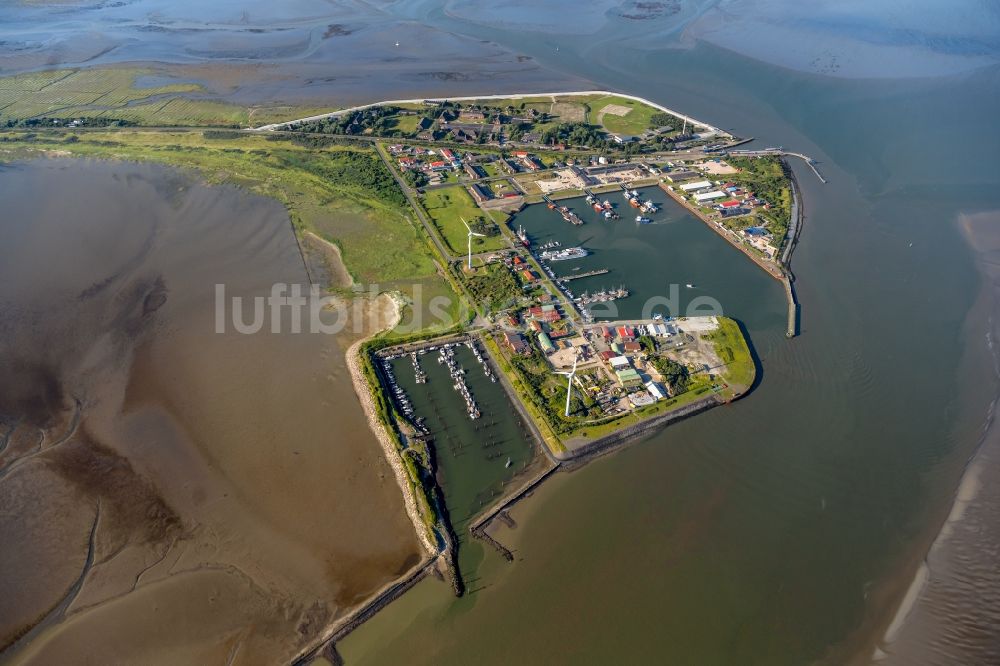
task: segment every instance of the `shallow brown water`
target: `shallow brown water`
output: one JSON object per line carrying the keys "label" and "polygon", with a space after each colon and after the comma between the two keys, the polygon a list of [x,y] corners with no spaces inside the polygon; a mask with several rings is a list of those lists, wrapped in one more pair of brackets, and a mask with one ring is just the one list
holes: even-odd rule
{"label": "shallow brown water", "polygon": [[240,663],[286,662],[336,618],[417,561],[419,550],[396,483],[358,408],[345,366],[343,351],[353,338],[313,334],[215,334],[215,284],[225,284],[229,295],[266,294],[273,282],[305,283],[303,263],[283,209],[277,203],[228,188],[207,188],[174,171],[148,165],[50,160],[4,167],[0,174],[0,199],[5,203],[0,233],[0,413],[3,423],[0,457],[0,536],[0,643],[16,662],[216,663],[234,655]]}
{"label": "shallow brown water", "polygon": [[[1000,663],[1000,638],[996,630],[1000,625],[1000,571],[997,565],[1000,549],[1000,521],[997,514],[1000,506],[1000,426],[996,421],[996,403],[994,399],[982,432],[980,448],[969,461],[950,512],[894,620],[876,653],[879,663],[906,666],[911,664],[944,665],[960,662],[982,664]],[[966,371],[988,375],[995,382],[1000,379],[995,352],[1000,326],[1000,262],[1000,211],[992,210],[960,217],[960,225],[976,252],[984,283],[977,309],[984,311],[989,323],[986,348],[977,360],[980,367]]]}

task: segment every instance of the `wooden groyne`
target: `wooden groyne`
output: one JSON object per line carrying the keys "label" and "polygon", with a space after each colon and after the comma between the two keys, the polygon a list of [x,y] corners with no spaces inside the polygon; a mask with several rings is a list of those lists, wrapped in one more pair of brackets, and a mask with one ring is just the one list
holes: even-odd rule
{"label": "wooden groyne", "polygon": [[483,541],[495,549],[506,561],[511,562],[514,558],[512,552],[486,532],[484,527],[470,532],[474,537]]}
{"label": "wooden groyne", "polygon": [[517,527],[516,523],[510,514],[506,510],[502,510],[495,515],[496,519],[502,522],[510,529],[514,529]]}
{"label": "wooden groyne", "polygon": [[503,498],[481,514],[477,519],[470,524],[470,532],[476,535],[499,513],[506,510],[518,501],[532,492],[541,483],[561,467],[557,464],[549,467],[528,481],[519,489]]}
{"label": "wooden groyne", "polygon": [[514,527],[514,520],[505,512],[523,498],[527,496],[553,473],[560,469],[560,465],[556,464],[548,468],[527,482],[518,490],[508,495],[488,509],[478,518],[470,524],[469,529],[471,535],[495,549],[506,561],[510,562],[514,559],[513,554],[509,549],[494,538],[486,531],[491,521],[496,517],[510,527]]}

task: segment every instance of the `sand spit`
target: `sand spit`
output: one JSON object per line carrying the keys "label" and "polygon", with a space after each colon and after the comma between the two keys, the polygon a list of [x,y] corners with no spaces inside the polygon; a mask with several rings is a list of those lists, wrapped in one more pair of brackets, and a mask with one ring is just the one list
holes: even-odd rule
{"label": "sand spit", "polygon": [[[407,474],[399,458],[393,439],[379,418],[375,405],[361,366],[360,347],[371,338],[364,338],[353,343],[345,353],[354,388],[372,431],[381,446],[386,459],[393,471],[397,482],[404,498],[407,513],[410,518],[422,546],[427,554],[437,553],[437,549],[431,542],[421,519],[416,502],[410,490]],[[387,295],[380,295],[393,305],[392,320],[382,331],[391,330],[401,321],[402,313],[400,305]],[[371,336],[379,335],[380,331]]]}
{"label": "sand spit", "polygon": [[[1000,474],[1000,431],[996,418],[998,400],[995,395],[985,415],[977,447],[966,463],[949,512],[917,571],[891,622],[871,655],[873,661],[890,665],[922,663],[930,655],[939,655],[943,663],[996,663],[1000,652],[995,633],[999,618],[1000,576],[997,572],[996,555],[1000,534],[996,528],[997,479]],[[987,328],[983,357],[970,362],[990,371],[995,389],[1000,385],[1000,359],[997,355],[996,341],[1000,335],[1000,263],[1000,234],[996,233],[1000,210],[990,210],[958,217],[959,227],[974,252],[985,283],[979,301]]]}

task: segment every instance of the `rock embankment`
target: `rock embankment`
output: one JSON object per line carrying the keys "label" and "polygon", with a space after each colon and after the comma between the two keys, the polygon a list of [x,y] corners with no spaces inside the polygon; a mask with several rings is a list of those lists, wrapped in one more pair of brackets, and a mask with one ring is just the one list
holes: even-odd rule
{"label": "rock embankment", "polygon": [[[439,551],[431,541],[420,515],[418,507],[412,493],[407,473],[401,461],[393,438],[379,418],[378,413],[361,365],[360,348],[367,339],[361,339],[350,346],[346,353],[347,365],[352,378],[353,386],[368,420],[369,426],[382,448],[386,459],[393,471],[404,498],[404,502],[407,513],[411,520],[418,538],[427,554],[435,554]],[[399,319],[400,315],[397,307],[395,321],[387,327],[391,329]]]}

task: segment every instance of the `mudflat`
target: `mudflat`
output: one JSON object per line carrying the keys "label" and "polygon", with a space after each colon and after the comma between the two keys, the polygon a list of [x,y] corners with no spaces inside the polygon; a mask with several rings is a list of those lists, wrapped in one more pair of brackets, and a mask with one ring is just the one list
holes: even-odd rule
{"label": "mudflat", "polygon": [[241,654],[263,664],[287,661],[345,613],[420,560],[420,550],[395,480],[359,408],[347,371],[343,352],[367,327],[335,336],[264,331],[251,335],[215,331],[215,284],[225,284],[229,296],[264,296],[274,282],[307,284],[305,269],[284,209],[278,203],[228,187],[205,187],[189,175],[154,165],[51,159],[5,166],[0,185],[6,220],[0,235],[0,497],[5,546],[0,553],[0,642],[15,662],[46,663],[65,661],[168,663],[221,661]]}

